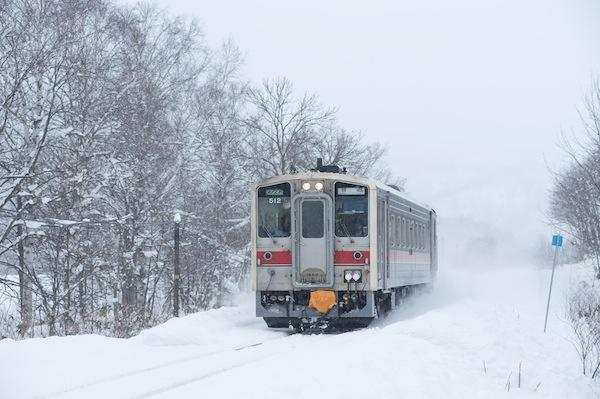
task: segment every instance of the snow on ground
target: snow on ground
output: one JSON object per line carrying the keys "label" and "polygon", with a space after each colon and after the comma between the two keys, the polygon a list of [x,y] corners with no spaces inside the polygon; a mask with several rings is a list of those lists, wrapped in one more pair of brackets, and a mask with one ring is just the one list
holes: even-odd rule
{"label": "snow on ground", "polygon": [[[244,305],[205,312],[170,321],[128,340],[116,339],[91,335],[18,341],[0,340],[0,398],[199,398],[304,398],[309,397],[358,398],[504,398],[508,396],[546,398],[600,398],[600,387],[580,375],[578,359],[571,345],[563,308],[566,292],[588,270],[581,266],[565,266],[557,271],[557,282],[547,334],[542,333],[549,272],[523,268],[501,269],[480,273],[469,270],[443,272],[433,293],[415,296],[387,318],[378,320],[368,329],[343,334],[305,336],[267,329],[261,319],[254,318],[253,296],[245,295],[240,298]],[[518,388],[519,362],[521,366],[521,388]]]}

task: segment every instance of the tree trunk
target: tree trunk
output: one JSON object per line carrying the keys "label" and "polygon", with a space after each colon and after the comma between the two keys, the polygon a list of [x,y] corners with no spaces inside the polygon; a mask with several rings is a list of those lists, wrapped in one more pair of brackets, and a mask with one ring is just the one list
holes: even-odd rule
{"label": "tree trunk", "polygon": [[[18,245],[17,246],[18,251],[19,277],[20,307],[20,312],[21,320],[19,326],[19,333],[21,337],[30,336],[32,331],[33,317],[32,283],[28,271],[27,266],[31,259],[30,250],[26,247],[26,243],[24,237],[24,229],[22,223],[17,226]],[[17,209],[21,210],[22,204],[21,197],[17,197]]]}

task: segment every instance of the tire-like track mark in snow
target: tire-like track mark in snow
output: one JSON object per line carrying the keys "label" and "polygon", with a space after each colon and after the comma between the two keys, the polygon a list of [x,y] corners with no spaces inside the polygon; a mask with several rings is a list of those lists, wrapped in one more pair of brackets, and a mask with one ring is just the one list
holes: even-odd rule
{"label": "tire-like track mark in snow", "polygon": [[[255,343],[229,349],[214,351],[172,360],[168,362],[163,363],[149,367],[138,369],[132,371],[103,378],[64,389],[64,390],[54,392],[46,395],[36,396],[35,399],[46,399],[58,397],[70,393],[103,384],[117,381],[137,376],[142,374],[201,359],[229,352],[234,352],[256,347],[264,344],[264,343],[273,340],[268,340],[261,342]],[[227,369],[223,369],[211,372],[202,377],[196,378],[196,380],[208,377],[211,375],[227,371]],[[161,389],[154,393],[150,392],[137,397],[149,396],[158,393],[163,392]],[[232,366],[228,369],[239,367],[252,362],[247,362],[242,364]],[[163,390],[168,390],[179,386],[173,383],[173,387],[168,388]],[[178,385],[185,385],[185,382]],[[278,339],[287,338],[286,336]]]}
{"label": "tire-like track mark in snow", "polygon": [[141,399],[153,396],[197,382],[207,378],[233,370],[274,356],[272,353],[271,355],[259,357],[250,361],[240,362],[236,364],[216,370],[206,372],[197,376],[174,382],[170,384],[157,389],[151,390],[138,395],[130,396],[130,399]]}

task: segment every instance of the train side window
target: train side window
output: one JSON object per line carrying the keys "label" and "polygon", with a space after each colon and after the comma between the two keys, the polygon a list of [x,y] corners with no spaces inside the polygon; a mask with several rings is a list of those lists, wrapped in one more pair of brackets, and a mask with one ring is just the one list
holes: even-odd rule
{"label": "train side window", "polygon": [[413,239],[412,246],[413,250],[416,249],[418,249],[418,234],[417,223],[413,221],[412,225]]}
{"label": "train side window", "polygon": [[388,246],[391,248],[393,248],[394,244],[393,234],[394,222],[394,216],[390,215],[389,217],[388,234]]}
{"label": "train side window", "polygon": [[418,249],[419,245],[418,240],[418,223],[416,222],[415,221],[413,225],[414,235],[413,249]]}
{"label": "train side window", "polygon": [[396,228],[397,220],[395,216],[391,216],[391,220],[392,222],[390,228],[390,237],[391,247],[394,248],[396,247]]}
{"label": "train side window", "polygon": [[428,244],[428,248],[431,250],[433,247],[433,234],[434,228],[433,224],[430,223],[428,227],[427,236]]}
{"label": "train side window", "polygon": [[396,219],[396,230],[394,234],[395,234],[396,238],[396,248],[400,248],[400,216],[397,216]]}
{"label": "train side window", "polygon": [[399,215],[397,220],[396,227],[396,245],[398,248],[402,248],[402,219]]}
{"label": "train side window", "polygon": [[415,222],[415,235],[416,233],[415,242],[415,248],[417,249],[421,248],[421,227],[418,222]]}
{"label": "train side window", "polygon": [[395,242],[396,248],[399,248],[400,246],[400,226],[401,220],[400,216],[397,216],[396,218],[395,231],[394,233],[395,237]]}
{"label": "train side window", "polygon": [[405,250],[408,246],[407,226],[407,222],[405,218],[403,216],[402,221],[402,240],[403,248],[405,248]]}
{"label": "train side window", "polygon": [[406,247],[407,249],[410,248],[410,222],[407,218],[405,222],[406,238]]}
{"label": "train side window", "polygon": [[403,218],[399,216],[398,219],[398,224],[397,228],[398,232],[397,236],[398,242],[398,247],[401,248],[402,248],[403,244],[402,243],[403,237],[402,232]]}
{"label": "train side window", "polygon": [[419,249],[420,245],[420,240],[419,227],[419,223],[417,222],[416,221],[414,225],[415,237],[415,242],[414,247],[415,249]]}
{"label": "train side window", "polygon": [[413,221],[412,224],[412,248],[413,250],[418,248],[418,234],[417,223]]}
{"label": "train side window", "polygon": [[403,216],[401,219],[400,235],[401,243],[401,247],[404,248],[405,246],[405,221]]}
{"label": "train side window", "polygon": [[418,222],[415,222],[414,225],[414,249],[418,249],[420,247],[419,240],[419,227]]}

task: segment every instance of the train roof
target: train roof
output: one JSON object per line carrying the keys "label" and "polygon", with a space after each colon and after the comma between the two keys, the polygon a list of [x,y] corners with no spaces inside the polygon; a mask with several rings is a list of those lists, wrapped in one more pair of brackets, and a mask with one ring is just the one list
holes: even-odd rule
{"label": "train roof", "polygon": [[314,171],[303,172],[274,176],[261,180],[254,185],[254,189],[269,184],[292,180],[323,179],[339,180],[352,183],[365,185],[372,189],[380,189],[384,191],[389,192],[423,208],[434,211],[433,208],[428,205],[415,200],[408,194],[386,184],[370,178],[340,173],[334,173]]}

